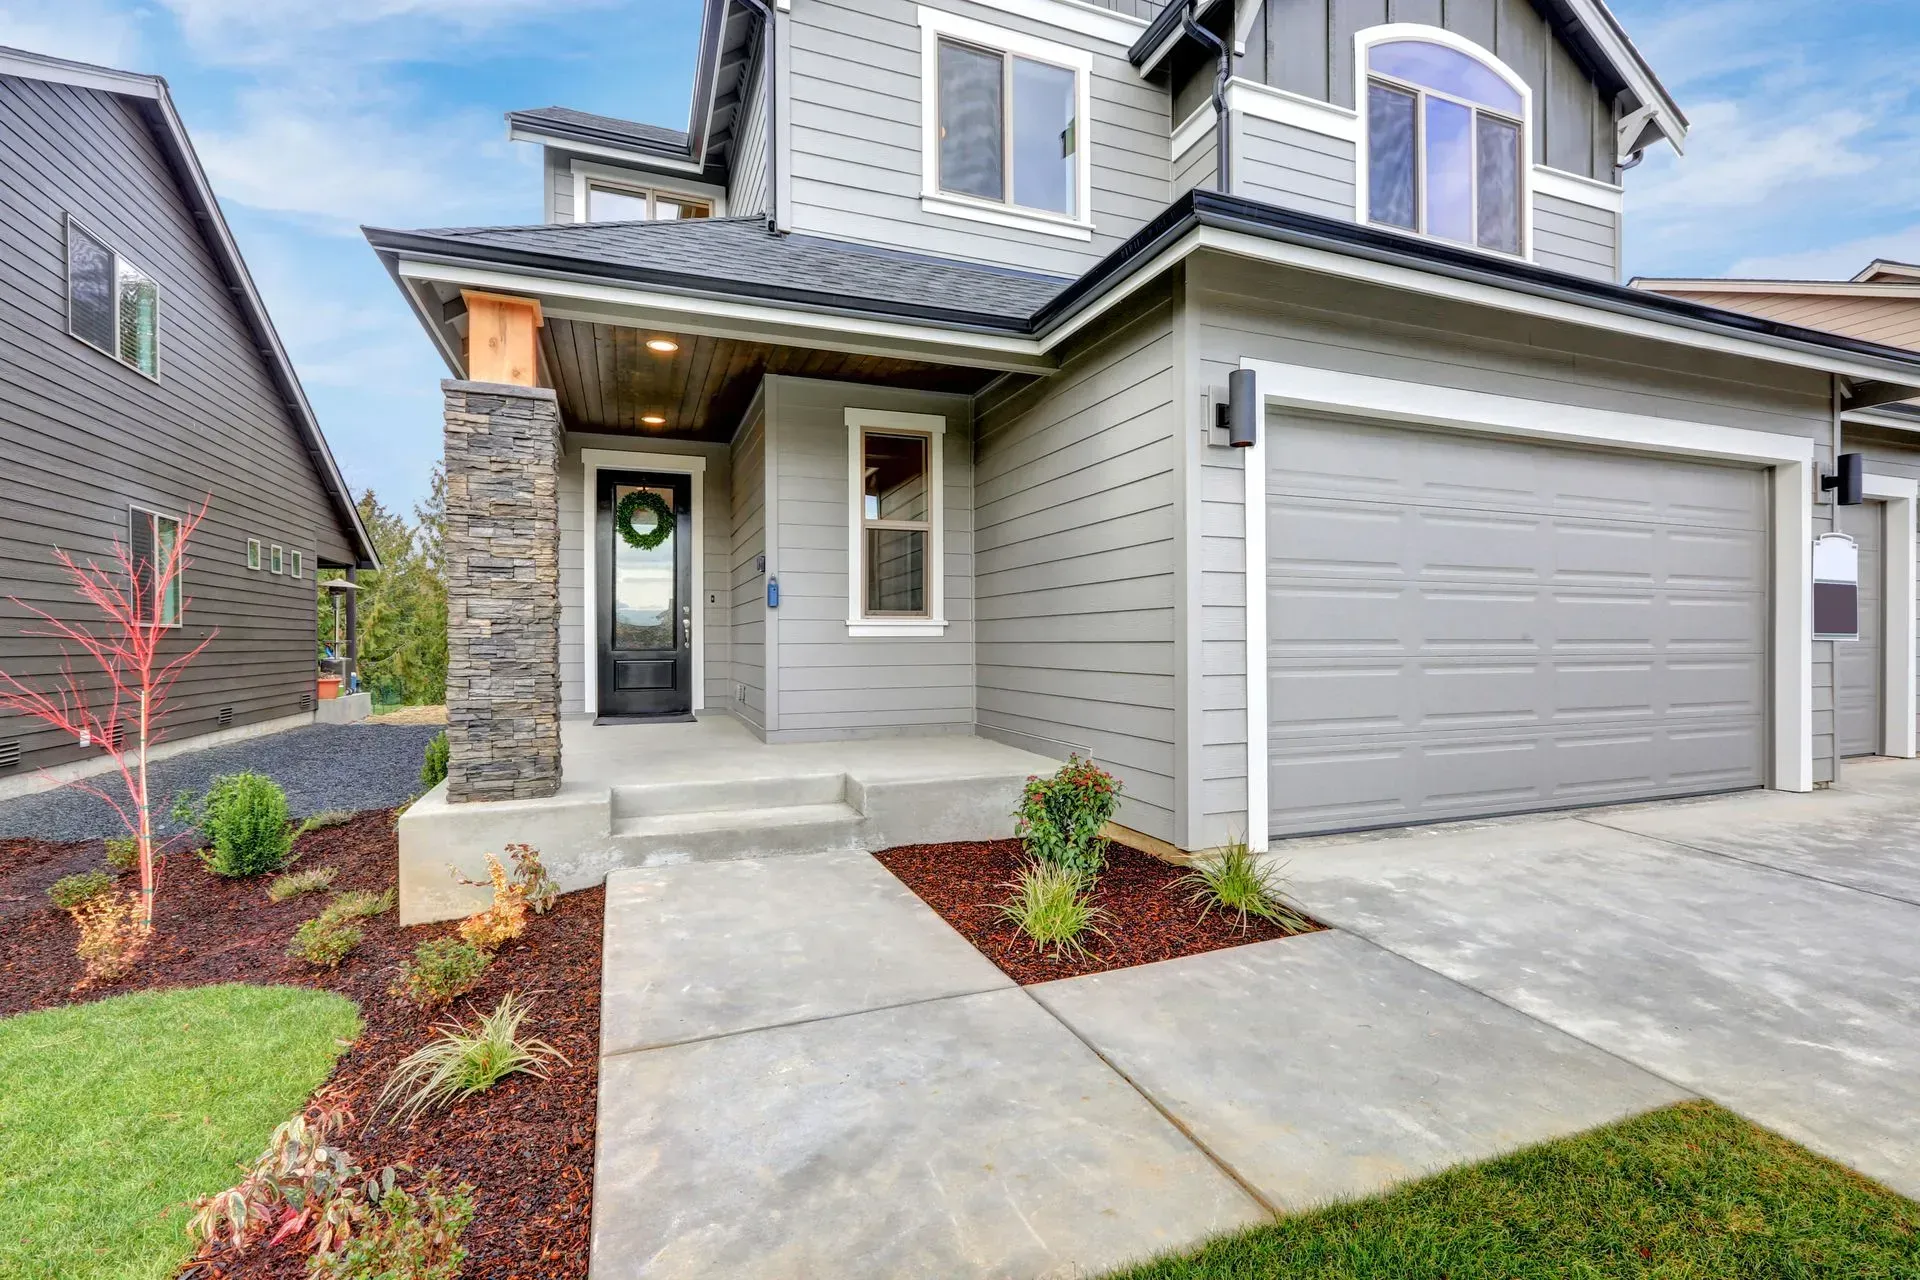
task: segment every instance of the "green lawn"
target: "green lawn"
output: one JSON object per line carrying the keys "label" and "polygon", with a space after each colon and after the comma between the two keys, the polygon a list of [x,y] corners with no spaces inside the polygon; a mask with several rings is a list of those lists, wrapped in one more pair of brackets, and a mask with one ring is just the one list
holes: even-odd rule
{"label": "green lawn", "polygon": [[1346,1280],[1586,1280],[1597,1277],[1696,1280],[1826,1277],[1850,1280],[1913,1280],[1920,1275],[1920,1207],[1709,1103],[1686,1103],[1478,1166],[1452,1170],[1382,1196],[1294,1217],[1120,1273],[1110,1280]]}
{"label": "green lawn", "polygon": [[299,1110],[361,1025],[354,1005],[342,997],[301,988],[225,985],[126,996],[0,1020],[0,1275],[12,1280],[161,1280],[174,1274],[189,1253],[183,1203],[234,1183],[238,1165],[260,1154],[273,1128]]}

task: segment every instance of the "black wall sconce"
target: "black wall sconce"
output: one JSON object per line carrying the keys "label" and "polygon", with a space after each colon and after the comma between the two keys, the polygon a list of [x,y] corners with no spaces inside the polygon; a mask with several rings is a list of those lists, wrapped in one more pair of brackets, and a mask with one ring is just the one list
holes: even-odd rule
{"label": "black wall sconce", "polygon": [[1259,418],[1259,407],[1253,370],[1241,369],[1229,373],[1227,402],[1216,406],[1216,426],[1225,429],[1231,447],[1246,448],[1254,446]]}
{"label": "black wall sconce", "polygon": [[1860,452],[1839,454],[1835,472],[1823,475],[1820,482],[1822,491],[1837,490],[1837,503],[1844,506],[1859,505],[1864,501],[1864,458]]}

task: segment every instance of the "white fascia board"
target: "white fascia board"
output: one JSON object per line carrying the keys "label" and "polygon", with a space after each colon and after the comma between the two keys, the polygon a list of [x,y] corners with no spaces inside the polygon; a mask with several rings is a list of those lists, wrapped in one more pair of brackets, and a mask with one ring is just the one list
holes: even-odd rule
{"label": "white fascia board", "polygon": [[396,266],[402,279],[430,281],[457,287],[535,296],[541,300],[544,313],[552,317],[618,324],[657,324],[681,333],[723,337],[771,340],[860,354],[893,355],[1029,373],[1051,372],[1057,366],[1037,339],[820,313],[773,305],[740,302],[468,266],[403,256]]}
{"label": "white fascia board", "polygon": [[640,166],[670,170],[679,173],[699,174],[705,171],[705,165],[694,161],[662,156],[655,152],[634,148],[624,148],[579,141],[570,138],[527,129],[516,125],[509,128],[509,141],[533,143],[572,154],[613,160],[628,166]]}
{"label": "white fascia board", "polygon": [[1237,77],[1228,83],[1228,108],[1250,117],[1279,123],[1357,145],[1361,139],[1362,127],[1359,113],[1316,99]]}
{"label": "white fascia board", "polygon": [[70,86],[148,100],[158,100],[161,96],[160,81],[155,77],[103,67],[66,62],[58,59],[44,58],[22,51],[0,51],[0,75]]}
{"label": "white fascia board", "polygon": [[1879,284],[1831,281],[1701,278],[1703,279],[1636,277],[1630,281],[1630,287],[1656,293],[1768,294],[1868,298],[1920,299],[1920,283],[1898,284]]}
{"label": "white fascia board", "polygon": [[1130,47],[1146,30],[1148,23],[1081,0],[972,0],[979,6],[1121,46]]}
{"label": "white fascia board", "polygon": [[1533,190],[1536,196],[1545,195],[1619,215],[1624,212],[1624,191],[1621,187],[1536,163],[1533,167]]}
{"label": "white fascia board", "polygon": [[1863,477],[1863,494],[1883,504],[1884,598],[1882,697],[1882,754],[1913,759],[1920,751],[1916,730],[1916,626],[1920,624],[1920,610],[1916,606],[1916,508],[1920,503],[1920,480],[1869,473]]}
{"label": "white fascia board", "polygon": [[1688,134],[1688,126],[1667,94],[1661,89],[1630,44],[1623,37],[1598,0],[1566,0],[1579,21],[1599,46],[1614,70],[1629,87],[1642,106],[1652,108],[1662,133],[1677,153],[1684,154],[1684,144]]}
{"label": "white fascia board", "polygon": [[1920,433],[1920,417],[1890,413],[1874,409],[1847,410],[1843,416],[1843,423],[1865,425],[1909,433]]}

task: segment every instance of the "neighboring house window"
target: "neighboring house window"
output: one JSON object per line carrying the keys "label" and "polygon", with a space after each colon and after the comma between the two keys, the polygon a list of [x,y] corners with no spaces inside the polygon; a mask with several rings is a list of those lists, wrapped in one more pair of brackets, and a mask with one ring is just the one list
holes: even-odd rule
{"label": "neighboring house window", "polygon": [[675,192],[590,180],[586,185],[586,221],[628,221],[675,220],[705,218],[712,216],[712,206],[709,202]]}
{"label": "neighboring house window", "polygon": [[277,544],[269,547],[269,573],[276,575],[284,574],[284,555],[283,548]]}
{"label": "neighboring house window", "polygon": [[1522,254],[1528,90],[1524,84],[1490,59],[1433,39],[1384,39],[1366,46],[1367,215],[1370,221],[1506,254]]}
{"label": "neighboring house window", "polygon": [[939,416],[858,409],[845,410],[849,442],[851,503],[849,529],[850,548],[849,629],[854,635],[897,635],[939,631],[945,628],[942,569],[943,467],[941,452],[945,421]]}
{"label": "neighboring house window", "polygon": [[246,561],[248,570],[259,571],[262,566],[262,548],[259,539],[248,539],[246,546]]}
{"label": "neighboring house window", "polygon": [[128,550],[133,566],[135,582],[141,594],[154,602],[152,616],[159,626],[174,627],[181,624],[183,573],[176,572],[161,594],[159,584],[179,542],[180,524],[178,518],[135,507],[130,509]]}
{"label": "neighboring house window", "polygon": [[75,337],[152,378],[157,378],[158,289],[155,280],[70,218],[67,223],[68,303],[69,332]]}
{"label": "neighboring house window", "polygon": [[1000,218],[1036,218],[1054,223],[1085,224],[1090,190],[1087,130],[1092,56],[1085,51],[1041,41],[941,11],[921,7],[918,15],[923,34],[923,204],[937,212],[967,217],[967,209],[1001,208]]}

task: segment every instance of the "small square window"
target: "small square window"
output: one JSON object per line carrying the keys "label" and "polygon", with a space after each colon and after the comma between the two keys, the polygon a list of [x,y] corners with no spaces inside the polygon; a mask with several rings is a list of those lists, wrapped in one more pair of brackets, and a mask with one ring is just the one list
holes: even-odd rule
{"label": "small square window", "polygon": [[298,579],[303,576],[303,552],[297,549],[290,552],[289,573],[292,578]]}
{"label": "small square window", "polygon": [[281,575],[285,571],[283,547],[273,544],[269,549],[269,572],[275,575]]}
{"label": "small square window", "polygon": [[248,539],[246,543],[246,562],[248,570],[259,571],[262,566],[262,545],[258,539]]}

